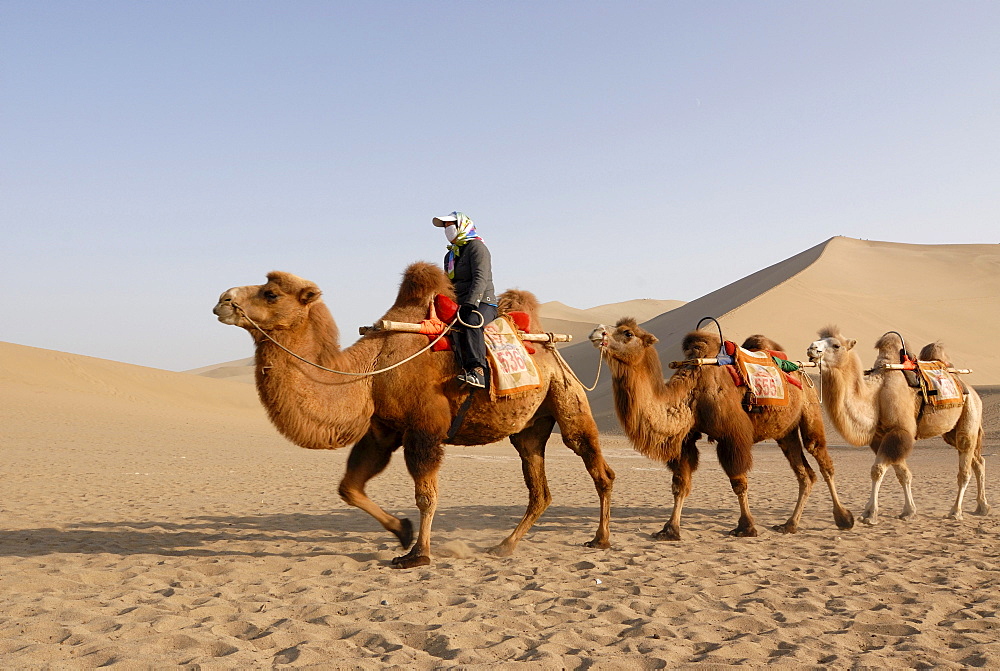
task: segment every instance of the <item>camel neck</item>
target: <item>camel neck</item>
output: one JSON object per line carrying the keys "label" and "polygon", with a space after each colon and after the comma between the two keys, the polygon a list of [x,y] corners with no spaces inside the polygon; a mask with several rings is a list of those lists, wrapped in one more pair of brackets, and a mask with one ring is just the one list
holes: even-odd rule
{"label": "camel neck", "polygon": [[662,367],[655,351],[651,348],[640,365],[630,366],[619,363],[612,366],[612,379],[616,413],[625,432],[638,451],[650,458],[663,462],[675,457],[683,440],[694,427],[694,415],[690,407],[691,391],[693,387],[692,374],[686,370],[679,372],[664,384]]}
{"label": "camel neck", "polygon": [[[342,375],[325,371],[296,359],[273,343],[265,340],[257,343],[255,376],[259,396],[272,421],[282,434],[297,445],[313,449],[332,449],[352,444],[361,438],[368,429],[373,411],[371,387],[373,378]],[[340,350],[335,332],[326,331],[321,338],[307,328],[300,331],[280,331],[272,334],[281,345],[309,361],[330,369],[348,372],[367,372],[372,370],[378,353],[378,345],[369,338],[364,338],[345,350]]]}
{"label": "camel neck", "polygon": [[851,352],[846,359],[846,365],[836,368],[825,366],[821,369],[823,400],[832,422],[842,436],[850,443],[856,445],[868,444],[873,437],[877,426],[878,414],[876,398],[880,380],[879,376],[865,376],[860,358],[856,353]]}

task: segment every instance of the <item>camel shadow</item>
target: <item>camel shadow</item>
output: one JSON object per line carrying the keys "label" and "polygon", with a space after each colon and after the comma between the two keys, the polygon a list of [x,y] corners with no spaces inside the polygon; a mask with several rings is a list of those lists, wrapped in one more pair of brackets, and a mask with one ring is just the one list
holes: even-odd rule
{"label": "camel shadow", "polygon": [[[202,515],[175,521],[85,521],[68,524],[64,528],[44,527],[0,531],[0,557],[32,557],[66,553],[95,554],[223,557],[227,556],[278,557],[347,556],[361,562],[378,559],[378,550],[392,544],[393,538],[367,515],[354,509],[319,513],[266,514],[237,516]],[[475,505],[440,509],[435,519],[435,531],[452,534],[468,531],[495,533],[497,543],[514,528],[524,511],[523,506],[493,506]],[[599,515],[598,507],[550,506],[533,527],[528,538],[534,534],[562,534],[568,544],[576,545],[592,533]],[[665,508],[620,507],[615,510],[611,523],[660,525],[668,512]],[[726,520],[732,511],[692,508],[689,513]],[[290,550],[259,549],[282,543],[295,544]],[[371,552],[356,552],[358,544],[372,547]],[[416,510],[410,510],[405,514],[416,518]]]}

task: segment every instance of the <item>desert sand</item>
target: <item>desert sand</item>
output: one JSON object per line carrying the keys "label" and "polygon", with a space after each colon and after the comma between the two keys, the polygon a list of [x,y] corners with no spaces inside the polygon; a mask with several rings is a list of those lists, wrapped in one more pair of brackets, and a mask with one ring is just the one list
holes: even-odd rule
{"label": "desert sand", "polygon": [[[336,492],[348,451],[309,451],[291,445],[270,426],[240,360],[217,376],[176,373],[0,342],[0,667],[11,668],[167,667],[480,668],[527,663],[531,669],[621,669],[784,665],[818,667],[1000,667],[1000,515],[973,517],[974,492],[966,495],[964,521],[945,519],[955,493],[957,454],[940,440],[921,441],[910,459],[918,516],[906,522],[892,516],[902,508],[900,488],[890,475],[882,485],[880,525],[839,531],[823,483],[814,488],[797,535],[782,535],[769,528],[785,520],[795,500],[795,480],[774,443],[757,445],[749,499],[762,535],[747,539],[728,536],[739,515],[736,500],[708,444],[684,513],[684,539],[675,543],[651,540],[670,514],[670,472],[638,455],[615,429],[605,386],[590,397],[602,418],[604,454],[618,475],[613,496],[611,550],[585,548],[597,525],[597,495],[579,460],[553,435],[546,464],[554,502],[510,558],[487,553],[516,525],[527,500],[518,459],[507,442],[476,448],[447,448],[430,566],[398,572],[389,563],[402,549],[366,514],[341,502]],[[734,338],[762,330],[803,351],[815,329],[834,319],[864,342],[891,328],[914,331],[914,340],[945,337],[959,365],[975,367],[985,407],[988,496],[999,512],[996,464],[1000,446],[1000,366],[989,348],[999,313],[981,309],[1000,278],[996,246],[908,246],[836,238],[708,296],[648,320],[663,342],[664,359],[693,318],[715,313]],[[840,497],[857,516],[868,498],[871,450],[849,446],[829,432]],[[390,511],[416,520],[412,483],[399,454],[368,492]],[[852,259],[890,271],[911,284],[887,301],[872,295],[874,272],[833,288],[826,281]],[[949,300],[913,303],[913,255],[926,259]],[[597,353],[587,343],[563,351],[589,383]],[[792,304],[796,312],[769,320],[766,312]],[[971,284],[956,281],[948,271],[962,270]]]}
{"label": "desert sand", "polygon": [[[579,459],[552,437],[547,468],[555,501],[511,558],[496,558],[486,551],[513,528],[527,501],[518,459],[509,444],[449,449],[441,479],[441,504],[435,522],[434,564],[401,572],[388,565],[400,551],[393,538],[364,513],[343,504],[335,493],[348,451],[309,451],[290,445],[270,427],[249,385],[0,343],[0,420],[4,424],[0,481],[0,665],[9,668],[90,668],[104,665],[244,667],[317,665],[326,668],[472,668],[526,662],[537,668],[660,668],[693,665],[1000,666],[995,642],[1000,624],[1000,516],[944,520],[954,494],[956,453],[938,441],[924,441],[911,459],[919,517],[907,523],[890,516],[903,504],[898,486],[888,478],[881,497],[886,517],[879,526],[837,531],[825,487],[815,487],[797,536],[767,530],[785,519],[795,499],[794,480],[776,445],[757,447],[750,499],[763,534],[750,540],[727,536],[738,515],[736,501],[708,445],[685,514],[685,538],[677,544],[651,540],[670,512],[669,471],[637,455],[622,437],[604,436],[604,451],[618,474],[613,501],[612,550],[584,548],[597,524],[597,497]],[[867,448],[837,447],[832,449],[843,503],[858,513],[867,499],[871,456]],[[369,486],[372,496],[394,512],[416,518],[411,482],[399,457]],[[995,475],[996,440],[986,450],[989,473]],[[989,494],[996,504],[995,478],[990,477]]]}

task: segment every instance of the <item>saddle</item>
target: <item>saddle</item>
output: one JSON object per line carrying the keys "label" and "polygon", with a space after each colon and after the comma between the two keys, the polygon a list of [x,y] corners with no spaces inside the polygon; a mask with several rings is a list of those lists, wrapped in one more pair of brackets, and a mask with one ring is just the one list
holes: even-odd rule
{"label": "saddle", "polygon": [[[430,306],[428,318],[421,322],[422,332],[427,335],[429,339],[434,339],[443,331],[445,326],[455,318],[459,307],[457,303],[446,295],[437,294]],[[518,330],[527,333],[530,323],[530,315],[524,312],[512,311],[506,314],[512,319]],[[450,338],[446,336],[436,341],[430,350],[434,351],[449,351],[453,350]],[[536,353],[534,348],[528,341],[522,344],[530,355]]]}
{"label": "saddle", "polygon": [[892,367],[896,370],[901,370],[909,387],[920,390],[922,398],[921,413],[929,405],[932,409],[958,407],[964,405],[964,398],[968,391],[965,383],[949,370],[949,364],[936,360],[918,360],[901,351],[901,363]]}
{"label": "saddle", "polygon": [[787,368],[784,364],[790,364],[784,352],[767,350],[763,351],[749,351],[730,341],[724,341],[724,350],[734,363],[725,365],[736,387],[747,386],[743,404],[746,412],[761,412],[764,407],[788,406],[789,398],[786,385],[790,383],[801,389],[802,383],[788,374],[790,370],[797,370],[794,364]]}

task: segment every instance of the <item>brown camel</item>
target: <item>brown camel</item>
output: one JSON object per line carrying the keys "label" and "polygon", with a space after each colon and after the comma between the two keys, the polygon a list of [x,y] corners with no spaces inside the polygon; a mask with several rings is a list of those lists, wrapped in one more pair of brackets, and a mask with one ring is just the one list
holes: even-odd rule
{"label": "brown camel", "polygon": [[[382,374],[354,376],[321,370],[289,355],[263,334],[305,359],[332,370],[365,374],[387,368],[418,352],[429,343],[426,335],[382,332],[368,334],[341,351],[337,327],[315,284],[285,272],[271,272],[266,284],[232,288],[222,294],[214,311],[221,322],[248,329],[256,344],[256,382],[259,396],[275,426],[292,442],[310,449],[333,449],[353,444],[339,492],[343,500],[366,511],[397,537],[405,550],[413,540],[412,524],[385,512],[365,494],[366,482],[384,470],[400,445],[414,483],[420,522],[415,544],[409,552],[392,560],[395,567],[406,568],[429,564],[431,527],[438,500],[437,478],[444,452],[443,445],[484,445],[509,437],[520,457],[530,499],[524,516],[510,535],[490,551],[508,556],[551,501],[544,469],[544,449],[554,425],[559,424],[563,442],[583,459],[601,500],[598,530],[588,547],[609,548],[610,498],[614,474],[601,453],[597,431],[584,390],[560,363],[553,348],[541,346],[533,357],[543,382],[538,389],[492,401],[487,390],[470,391],[455,380],[457,369],[451,352],[427,352]],[[404,323],[425,319],[434,294],[454,295],[450,281],[439,267],[419,261],[406,268],[395,303],[383,318]],[[535,296],[526,291],[509,291],[501,296],[501,311],[521,310],[530,314],[531,330],[540,333]]]}
{"label": "brown camel", "polygon": [[[683,366],[664,382],[660,359],[654,345],[658,339],[637,325],[633,318],[621,319],[613,329],[597,328],[590,338],[600,349],[611,370],[616,412],[620,422],[637,451],[668,466],[673,473],[674,508],[669,520],[654,538],[666,540],[680,540],[680,519],[684,502],[691,490],[691,476],[698,466],[699,455],[696,443],[703,433],[716,443],[717,456],[737,497],[741,512],[734,536],[757,536],[757,531],[749,508],[747,473],[752,465],[752,445],[764,439],[776,439],[799,482],[798,499],[789,520],[773,529],[794,534],[816,476],[803,455],[803,445],[815,457],[832,496],[836,525],[843,530],[853,527],[853,515],[840,504],[834,483],[834,467],[826,449],[825,435],[817,396],[812,387],[788,385],[790,398],[788,406],[765,407],[749,414],[743,407],[744,387],[737,388],[727,370],[720,366]],[[704,330],[688,333],[682,344],[687,358],[714,358],[720,349],[720,337]],[[753,336],[743,344],[746,349],[781,351],[781,347],[763,336]]]}
{"label": "brown camel", "polygon": [[[976,515],[987,515],[990,509],[985,493],[985,461],[982,455],[982,402],[975,390],[967,386],[963,405],[949,408],[934,408],[923,405],[921,390],[909,386],[902,370],[885,370],[882,365],[900,362],[900,338],[892,332],[883,335],[874,346],[878,352],[872,372],[865,372],[855,346],[856,340],[844,338],[835,326],[819,330],[820,339],[808,346],[808,357],[820,365],[823,400],[832,423],[846,440],[854,445],[870,445],[876,456],[871,472],[872,485],[870,497],[861,519],[866,524],[876,524],[878,520],[878,496],[882,480],[889,466],[893,468],[904,492],[904,505],[900,518],[907,519],[916,514],[911,488],[912,476],[906,462],[916,440],[940,435],[959,451],[958,493],[948,517],[962,519],[962,501],[970,480],[970,467],[976,476],[978,491]],[[931,343],[923,348],[919,360],[950,362],[940,343]]]}

